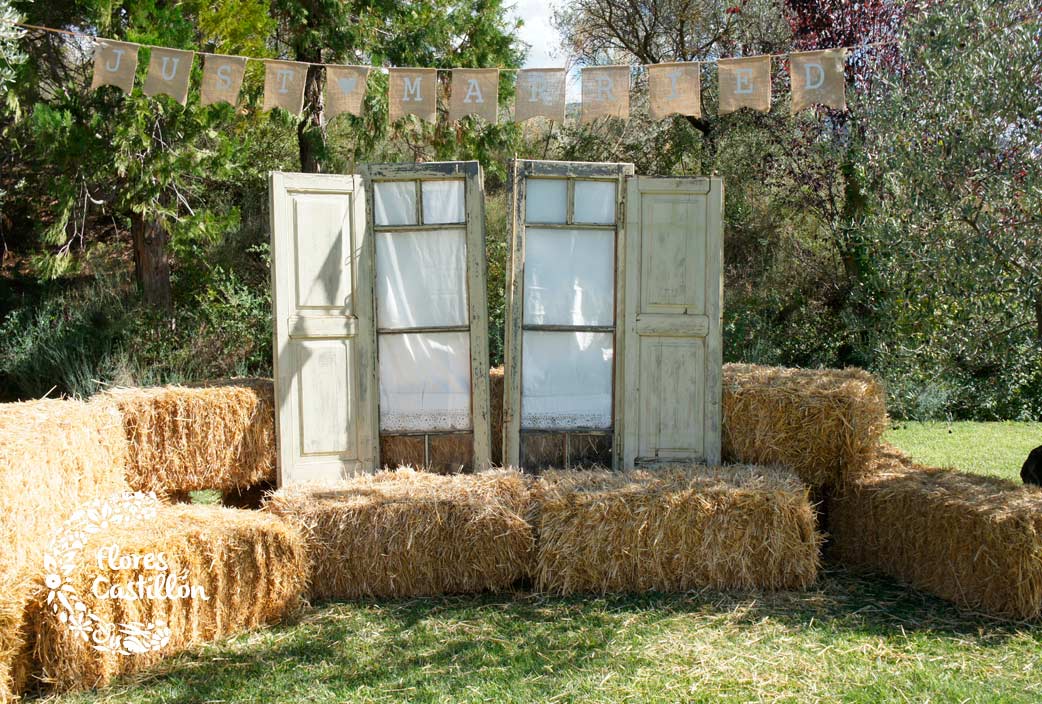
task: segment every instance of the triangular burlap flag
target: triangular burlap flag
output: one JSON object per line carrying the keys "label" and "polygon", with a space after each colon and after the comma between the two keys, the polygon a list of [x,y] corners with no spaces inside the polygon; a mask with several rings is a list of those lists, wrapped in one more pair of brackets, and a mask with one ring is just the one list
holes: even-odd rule
{"label": "triangular burlap flag", "polygon": [[392,123],[405,115],[415,115],[426,121],[432,122],[436,121],[436,106],[437,72],[434,68],[419,69],[405,68],[399,69],[391,68],[389,72],[389,118]]}
{"label": "triangular burlap flag", "polygon": [[205,106],[221,102],[225,102],[234,106],[237,102],[245,71],[246,57],[217,55],[207,54],[204,59],[204,69],[201,83],[200,96],[200,104]]}
{"label": "triangular burlap flag", "polygon": [[498,118],[498,101],[499,69],[453,69],[451,76],[451,90],[449,116],[449,120],[458,120],[467,115],[477,115],[492,123],[496,123]]}
{"label": "triangular burlap flag", "polygon": [[368,67],[346,66],[325,66],[326,78],[324,111],[327,122],[332,120],[339,114],[346,113],[357,116],[361,115],[367,88]]}
{"label": "triangular burlap flag", "polygon": [[194,59],[194,52],[167,48],[151,47],[151,54],[148,72],[143,89],[144,95],[151,96],[162,94],[169,95],[183,105],[187,99],[189,80]]}
{"label": "triangular burlap flag", "polygon": [[95,89],[104,85],[114,85],[129,94],[133,89],[138,58],[139,45],[125,42],[103,39],[96,42],[94,49],[94,68],[91,88]]}
{"label": "triangular burlap flag", "polygon": [[719,89],[719,114],[724,115],[745,107],[764,112],[769,112],[771,101],[771,59],[768,55],[747,58],[731,59],[721,59],[718,63]]}
{"label": "triangular burlap flag", "polygon": [[541,116],[560,122],[564,121],[566,109],[566,69],[525,69],[518,72],[516,87],[514,121],[521,122],[534,117]]}
{"label": "triangular burlap flag", "polygon": [[303,109],[304,91],[309,64],[297,62],[266,60],[265,65],[265,79],[263,109],[282,108],[294,115],[299,115]]}
{"label": "triangular burlap flag", "polygon": [[845,49],[832,49],[820,51],[803,52],[790,55],[790,71],[792,90],[792,112],[794,113],[817,104],[822,104],[840,110],[846,110],[845,93]]}
{"label": "triangular burlap flag", "polygon": [[589,123],[600,117],[610,116],[626,119],[629,115],[630,66],[603,66],[582,69],[582,106],[581,123]]}
{"label": "triangular burlap flag", "polygon": [[655,120],[662,119],[672,114],[687,115],[701,117],[700,86],[700,63],[667,63],[648,66],[649,102],[650,117]]}

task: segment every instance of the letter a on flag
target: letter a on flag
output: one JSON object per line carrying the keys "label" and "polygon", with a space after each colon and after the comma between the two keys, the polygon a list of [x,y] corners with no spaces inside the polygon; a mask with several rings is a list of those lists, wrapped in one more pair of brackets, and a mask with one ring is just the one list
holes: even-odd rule
{"label": "letter a on flag", "polygon": [[582,106],[581,123],[589,123],[602,116],[610,116],[626,119],[629,115],[630,66],[601,66],[582,69]]}
{"label": "letter a on flag", "polygon": [[719,106],[718,113],[722,115],[730,113],[744,107],[763,112],[769,112],[771,103],[771,59],[768,55],[747,58],[731,59],[721,59],[718,63],[719,93]]}
{"label": "letter a on flag", "polygon": [[516,87],[514,120],[519,123],[539,115],[558,122],[564,122],[566,109],[566,69],[525,69],[518,72]]}
{"label": "letter a on flag", "polygon": [[92,90],[104,85],[114,85],[129,94],[133,89],[138,58],[139,45],[130,43],[105,39],[97,41],[94,50],[94,67],[92,83]]}
{"label": "letter a on flag", "polygon": [[494,124],[498,118],[498,99],[499,69],[452,69],[449,119],[454,121],[471,114],[477,115]]}
{"label": "letter a on flag", "polygon": [[819,51],[798,53],[790,55],[790,70],[792,90],[792,112],[794,113],[817,104],[822,104],[838,110],[846,110],[845,93],[845,75],[844,71],[846,52],[844,48]]}
{"label": "letter a on flag", "polygon": [[324,109],[327,123],[340,114],[345,113],[361,117],[363,105],[367,90],[368,67],[354,66],[326,66],[325,104]]}
{"label": "letter a on flag", "polygon": [[432,68],[422,68],[418,69],[408,68],[399,69],[391,68],[389,72],[389,118],[392,123],[406,115],[414,115],[431,123],[436,120],[436,106],[437,70]]}
{"label": "letter a on flag", "polygon": [[265,79],[263,109],[268,110],[278,107],[286,110],[293,115],[299,115],[303,107],[304,91],[307,73],[310,64],[298,62],[268,60],[264,61],[265,67]]}
{"label": "letter a on flag", "polygon": [[181,104],[186,104],[189,80],[194,59],[194,52],[164,48],[152,47],[148,73],[143,89],[143,93],[148,96],[163,94],[171,96]]}
{"label": "letter a on flag", "polygon": [[200,104],[205,106],[221,102],[225,102],[234,106],[237,102],[245,71],[246,58],[234,56],[214,55],[210,54],[204,57],[204,70],[201,83],[200,98]]}

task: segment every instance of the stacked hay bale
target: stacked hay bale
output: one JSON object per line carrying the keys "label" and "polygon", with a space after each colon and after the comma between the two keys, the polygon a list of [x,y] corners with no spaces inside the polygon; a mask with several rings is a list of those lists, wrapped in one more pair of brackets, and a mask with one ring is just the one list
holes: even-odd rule
{"label": "stacked hay bale", "polygon": [[724,367],[723,400],[723,454],[726,461],[756,464],[779,464],[790,468],[813,488],[840,486],[846,478],[863,473],[879,442],[887,422],[884,388],[873,376],[861,370],[809,370],[739,364],[729,364]]}
{"label": "stacked hay bale", "polygon": [[[153,520],[111,525],[90,538],[80,554],[83,565],[66,580],[65,601],[75,603],[76,596],[86,609],[70,609],[43,593],[33,618],[37,655],[44,680],[63,690],[103,685],[116,676],[137,671],[194,644],[215,639],[262,624],[274,622],[299,607],[306,582],[306,560],[303,535],[288,522],[264,513],[209,506],[161,506]],[[152,588],[151,598],[144,598],[141,593]]]}
{"label": "stacked hay bale", "polygon": [[781,468],[738,466],[721,468],[692,467],[684,469],[624,472],[547,472],[539,478],[535,491],[537,511],[532,518],[538,537],[534,574],[538,589],[559,594],[586,592],[684,591],[706,587],[722,589],[796,589],[806,587],[817,578],[820,540],[806,486],[792,473]]}
{"label": "stacked hay bale", "polygon": [[359,477],[328,486],[300,485],[282,488],[267,501],[265,509],[297,522],[305,532],[312,557],[310,594],[317,598],[402,597],[474,592],[507,588],[527,573],[534,541],[531,527],[524,517],[530,506],[530,491],[522,475],[514,471],[502,470],[466,475],[437,475],[403,469]]}
{"label": "stacked hay bale", "polygon": [[36,588],[34,579],[43,569],[43,556],[46,545],[65,520],[84,502],[128,489],[123,476],[128,451],[119,415],[111,410],[72,400],[41,400],[31,402],[0,405],[0,536],[3,554],[0,564],[0,702],[10,699],[23,689],[29,677],[31,644],[25,621],[26,610]]}
{"label": "stacked hay bale", "polygon": [[833,539],[830,554],[844,562],[883,573],[967,608],[982,610],[995,616],[1025,619],[1042,617],[1042,490],[994,478],[920,466],[894,448],[883,447],[863,472],[830,497],[828,510]]}
{"label": "stacked hay bale", "polygon": [[212,489],[226,493],[242,492],[275,478],[275,433],[273,385],[271,379],[237,379],[201,385],[116,389],[100,395],[95,402],[114,406],[122,414],[126,436],[131,444],[127,474],[132,489],[179,497],[193,491]]}

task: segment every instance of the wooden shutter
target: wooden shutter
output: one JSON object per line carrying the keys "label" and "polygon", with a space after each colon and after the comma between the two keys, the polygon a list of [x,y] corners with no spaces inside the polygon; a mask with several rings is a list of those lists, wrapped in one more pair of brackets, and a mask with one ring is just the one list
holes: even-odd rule
{"label": "wooden shutter", "polygon": [[413,465],[444,471],[488,468],[490,461],[489,361],[483,176],[478,161],[416,164],[367,165],[363,170],[367,186],[369,235],[374,247],[376,325],[372,339],[377,361],[372,378],[374,411],[379,423],[379,461],[382,466]]}
{"label": "wooden shutter", "polygon": [[375,468],[377,456],[375,417],[371,411],[373,396],[370,374],[374,364],[372,344],[372,252],[366,237],[365,200],[359,176],[274,173],[270,175],[275,390],[277,407],[279,486],[305,481],[333,480]]}
{"label": "wooden shutter", "polygon": [[626,467],[678,462],[720,463],[722,347],[721,335],[722,261],[722,183],[720,179],[631,177],[628,181],[625,268],[621,293],[626,301],[621,343],[624,357],[624,384],[620,462]]}

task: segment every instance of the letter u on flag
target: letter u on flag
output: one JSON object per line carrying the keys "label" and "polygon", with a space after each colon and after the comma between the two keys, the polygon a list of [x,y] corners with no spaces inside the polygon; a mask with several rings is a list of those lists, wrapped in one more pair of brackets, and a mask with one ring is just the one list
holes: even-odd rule
{"label": "letter u on flag", "polygon": [[360,117],[367,90],[368,67],[344,66],[326,66],[325,103],[324,107],[327,123],[343,112]]}
{"label": "letter u on flag", "polygon": [[539,116],[560,122],[564,122],[566,109],[566,69],[525,69],[518,72],[516,87],[514,121],[519,122]]}
{"label": "letter u on flag", "polygon": [[91,88],[92,90],[104,85],[114,85],[129,94],[133,89],[138,58],[139,45],[130,43],[105,39],[96,41],[94,49],[94,68]]}
{"label": "letter u on flag", "polygon": [[418,69],[399,69],[391,68],[389,72],[389,118],[392,123],[406,115],[415,115],[424,120],[431,122],[436,120],[436,102],[437,72],[434,68]]}
{"label": "letter u on flag", "polygon": [[734,59],[721,59],[718,63],[719,93],[719,114],[724,115],[744,107],[763,112],[769,112],[771,103],[771,59],[768,55],[755,57]]}
{"label": "letter u on flag", "polygon": [[581,123],[591,122],[600,117],[610,116],[626,119],[629,115],[630,66],[605,66],[584,68],[582,72],[582,106]]}
{"label": "letter u on flag", "polygon": [[200,104],[205,106],[221,102],[225,102],[234,106],[237,102],[245,71],[246,57],[215,55],[205,55],[204,62],[204,70],[201,83],[200,96]]}
{"label": "letter u on flag", "polygon": [[181,104],[185,105],[187,98],[189,81],[195,52],[156,47],[151,47],[151,54],[148,73],[143,89],[144,95],[151,96],[162,94],[170,95]]}
{"label": "letter u on flag", "polygon": [[471,114],[477,115],[494,124],[498,118],[498,99],[499,69],[452,69],[449,119],[454,121]]}
{"label": "letter u on flag", "polygon": [[846,110],[845,93],[845,67],[846,49],[836,49],[790,54],[790,70],[792,90],[792,112],[794,113],[817,104],[822,104],[838,110]]}
{"label": "letter u on flag", "polygon": [[282,108],[294,115],[298,115],[302,112],[306,78],[309,64],[297,62],[268,60],[264,61],[265,67],[265,79],[263,109],[268,110],[278,107]]}
{"label": "letter u on flag", "polygon": [[649,109],[651,119],[656,120],[662,119],[672,114],[687,115],[701,117],[700,90],[700,79],[701,67],[699,63],[689,62],[652,65],[648,67]]}

